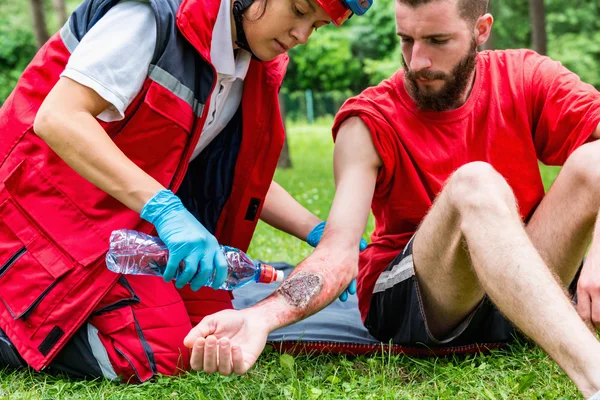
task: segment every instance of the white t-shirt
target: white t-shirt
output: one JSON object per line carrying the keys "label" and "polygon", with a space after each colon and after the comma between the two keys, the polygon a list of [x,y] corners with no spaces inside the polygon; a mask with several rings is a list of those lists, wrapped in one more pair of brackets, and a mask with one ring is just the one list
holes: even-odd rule
{"label": "white t-shirt", "polygon": [[[73,52],[64,71],[61,75],[69,78],[93,90],[112,105],[97,116],[102,121],[111,122],[123,119],[127,108],[139,93],[147,77],[149,68],[156,45],[156,23],[154,11],[148,3],[134,0],[123,0],[111,9],[86,34]],[[223,0],[213,32],[213,39],[211,49],[211,59],[217,70],[217,84],[211,96],[207,118],[199,141],[192,155],[192,160],[218,135],[231,119],[237,110],[241,101],[244,81],[252,55],[240,49],[235,59],[231,39],[230,1]]]}

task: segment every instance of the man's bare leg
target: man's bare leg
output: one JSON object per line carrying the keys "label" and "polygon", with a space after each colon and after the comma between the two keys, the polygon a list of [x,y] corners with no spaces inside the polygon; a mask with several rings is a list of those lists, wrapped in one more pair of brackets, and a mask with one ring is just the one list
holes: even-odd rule
{"label": "man's bare leg", "polygon": [[596,164],[600,150],[600,142],[594,142],[581,147],[572,154],[549,191],[540,204],[527,225],[526,230],[531,240],[549,268],[558,276],[561,282],[565,287],[569,285],[578,269],[586,250],[590,243],[600,204],[600,177],[589,167]]}
{"label": "man's bare leg", "polygon": [[[527,233],[548,267],[558,276],[564,287],[569,286],[580,264],[591,238],[594,225],[600,205],[600,180],[589,172],[589,168],[600,153],[600,141],[582,146],[571,156],[550,190],[536,210],[526,228]],[[446,207],[433,207],[420,228],[418,236],[428,237],[430,243],[439,243],[436,247],[445,251],[427,252],[429,244],[425,243],[424,251],[417,250],[418,265],[439,265],[441,270],[449,272],[437,277],[429,286],[427,282],[421,282],[422,289],[430,294],[428,301],[431,305],[432,311],[439,308],[439,315],[432,315],[432,330],[435,334],[442,335],[458,324],[482,299],[484,293],[478,282],[474,277],[473,271],[465,268],[453,268],[454,265],[471,265],[461,231],[456,229],[458,216]],[[427,271],[416,270],[418,275],[427,274]],[[414,242],[422,242],[417,237]],[[418,248],[421,243],[414,243]],[[434,269],[431,274],[438,274]],[[429,224],[429,219],[435,223]]]}
{"label": "man's bare leg", "polygon": [[600,344],[586,327],[532,243],[520,221],[514,197],[508,185],[501,176],[485,163],[473,163],[460,168],[449,181],[416,234],[413,250],[416,272],[430,329],[434,335],[442,335],[452,329],[473,310],[486,293],[509,320],[546,350],[573,380],[584,395],[589,396],[600,389]]}

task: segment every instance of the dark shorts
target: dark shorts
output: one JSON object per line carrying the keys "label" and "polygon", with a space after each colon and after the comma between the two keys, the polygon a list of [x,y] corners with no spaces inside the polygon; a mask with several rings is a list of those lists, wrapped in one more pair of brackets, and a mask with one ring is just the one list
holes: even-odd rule
{"label": "dark shorts", "polygon": [[446,347],[454,347],[477,344],[487,344],[508,343],[514,339],[517,330],[509,323],[486,296],[473,312],[469,315],[454,329],[443,337],[439,338],[434,337],[428,328],[427,321],[424,313],[421,296],[415,274],[412,253],[412,238],[405,248],[382,273],[377,281],[371,301],[370,307],[365,324],[370,333],[379,340],[407,346]]}

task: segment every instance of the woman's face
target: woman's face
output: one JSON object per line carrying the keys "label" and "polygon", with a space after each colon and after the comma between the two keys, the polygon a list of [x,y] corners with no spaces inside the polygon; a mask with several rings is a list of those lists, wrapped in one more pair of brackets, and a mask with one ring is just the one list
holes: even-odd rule
{"label": "woman's face", "polygon": [[300,44],[305,44],[313,31],[331,22],[331,18],[315,0],[256,0],[246,12],[243,25],[248,43],[256,57],[264,61],[268,61]]}

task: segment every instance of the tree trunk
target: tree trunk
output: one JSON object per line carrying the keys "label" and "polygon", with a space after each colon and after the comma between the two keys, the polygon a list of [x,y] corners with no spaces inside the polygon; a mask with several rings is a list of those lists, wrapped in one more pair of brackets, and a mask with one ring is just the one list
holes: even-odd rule
{"label": "tree trunk", "polygon": [[547,51],[547,43],[546,26],[545,9],[544,0],[529,0],[529,5],[530,19],[532,27],[532,48],[540,54],[545,55]]}
{"label": "tree trunk", "polygon": [[49,38],[48,30],[47,30],[44,7],[44,0],[30,0],[30,4],[32,13],[33,28],[37,45],[39,49]]}
{"label": "tree trunk", "polygon": [[281,114],[283,121],[284,125],[284,129],[286,133],[285,135],[283,147],[278,162],[278,168],[288,169],[292,167],[292,161],[289,152],[289,148],[287,140],[286,114],[284,99],[282,94],[280,91],[279,96],[279,103]]}
{"label": "tree trunk", "polygon": [[53,7],[55,11],[59,21],[59,25],[62,27],[66,22],[68,18],[65,2],[65,0],[52,0]]}

